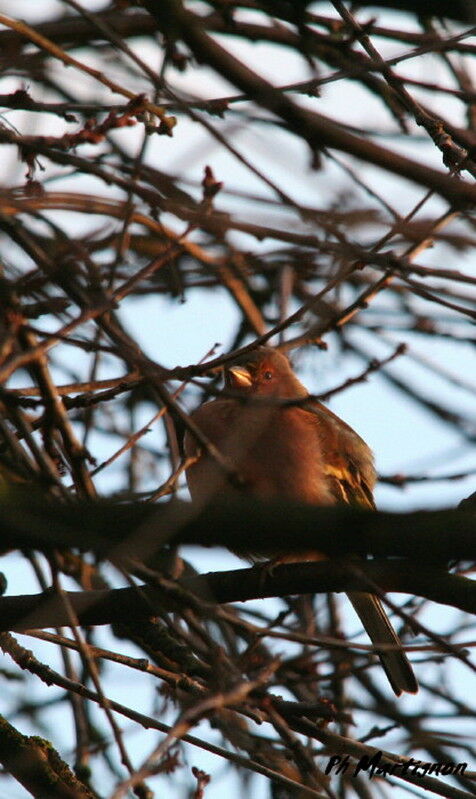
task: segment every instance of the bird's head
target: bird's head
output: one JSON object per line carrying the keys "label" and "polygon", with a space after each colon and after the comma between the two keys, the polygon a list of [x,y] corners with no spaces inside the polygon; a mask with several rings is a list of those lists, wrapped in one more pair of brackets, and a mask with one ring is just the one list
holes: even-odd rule
{"label": "bird's head", "polygon": [[307,395],[307,392],[294,373],[287,357],[279,351],[270,347],[262,346],[253,351],[242,356],[225,368],[225,386],[231,390],[254,396],[283,398],[296,398]]}

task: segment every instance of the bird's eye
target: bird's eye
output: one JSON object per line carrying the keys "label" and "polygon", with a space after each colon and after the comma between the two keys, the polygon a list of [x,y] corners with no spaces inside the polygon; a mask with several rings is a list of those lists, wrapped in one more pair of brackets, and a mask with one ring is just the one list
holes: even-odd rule
{"label": "bird's eye", "polygon": [[273,373],[270,371],[268,370],[264,372],[263,377],[266,380],[271,380],[273,377]]}

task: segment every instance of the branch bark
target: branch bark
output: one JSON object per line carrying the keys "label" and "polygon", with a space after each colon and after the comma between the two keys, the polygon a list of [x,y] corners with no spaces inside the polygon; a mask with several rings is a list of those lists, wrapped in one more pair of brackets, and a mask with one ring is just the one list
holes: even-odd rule
{"label": "branch bark", "polygon": [[68,504],[46,498],[41,490],[11,486],[4,488],[0,510],[1,541],[4,549],[29,548],[46,551],[56,548],[77,548],[115,561],[133,557],[145,561],[168,544],[196,544],[204,546],[223,546],[239,553],[254,552],[267,558],[284,552],[321,551],[333,557],[351,554],[410,558],[425,563],[445,562],[456,559],[476,560],[475,514],[473,508],[397,513],[363,510],[349,506],[321,507],[281,501],[266,502],[242,495],[202,507],[177,500],[155,505],[140,502],[84,501]]}
{"label": "branch bark", "polygon": [[[383,590],[413,594],[472,613],[476,613],[476,581],[448,573],[443,569],[404,559],[395,561],[378,560],[359,563],[357,573],[354,563],[336,560],[294,563],[276,566],[271,569],[257,567],[200,575],[184,579],[176,584],[163,581],[161,586],[144,585],[132,588],[67,593],[74,612],[82,625],[100,625],[148,618],[164,611],[172,611],[186,604],[190,593],[214,614],[214,605],[260,598],[314,593],[368,590],[368,578]],[[70,617],[60,597],[51,591],[40,594],[0,598],[0,631],[38,629],[68,625]]]}

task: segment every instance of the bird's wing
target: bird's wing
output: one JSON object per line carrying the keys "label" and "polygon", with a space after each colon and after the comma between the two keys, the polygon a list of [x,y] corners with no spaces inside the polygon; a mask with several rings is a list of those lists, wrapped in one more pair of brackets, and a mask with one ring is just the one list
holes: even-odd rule
{"label": "bird's wing", "polygon": [[359,435],[341,419],[320,403],[313,401],[304,406],[306,410],[314,415],[315,428],[320,440],[320,448],[323,456],[324,466],[324,471],[329,481],[329,486],[337,502],[342,502],[367,508],[375,508],[372,492],[376,479],[376,475],[371,450]]}
{"label": "bird's wing", "polygon": [[[343,502],[365,508],[375,508],[372,492],[376,479],[372,453],[368,446],[351,427],[321,404],[316,402],[309,402],[305,408],[314,414],[316,430],[319,437],[325,472],[331,491],[337,502]],[[347,594],[372,642],[377,646],[381,644],[394,646],[394,651],[379,652],[379,657],[393,690],[398,697],[403,691],[415,693],[419,688],[411,666],[401,646],[400,640],[395,632],[379,599],[371,593],[352,591]]]}

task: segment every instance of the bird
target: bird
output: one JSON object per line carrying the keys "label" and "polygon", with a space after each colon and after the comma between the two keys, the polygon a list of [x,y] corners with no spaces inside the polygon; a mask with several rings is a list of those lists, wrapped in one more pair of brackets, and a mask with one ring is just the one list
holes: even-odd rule
{"label": "bird", "polygon": [[[190,416],[204,437],[214,445],[239,477],[239,489],[231,484],[230,475],[217,460],[204,450],[190,430],[184,436],[184,450],[190,464],[186,473],[191,500],[204,504],[214,498],[222,498],[240,490],[265,500],[282,499],[323,506],[331,506],[344,503],[367,509],[375,509],[373,494],[376,478],[373,455],[368,445],[348,424],[324,405],[311,397],[294,372],[287,356],[275,347],[260,346],[225,364],[225,384],[223,394],[201,405]],[[394,649],[380,650],[378,655],[394,694],[417,693],[418,686],[414,672],[379,598],[372,593],[352,591],[347,594],[374,646],[390,643]],[[320,559],[326,557],[319,552],[287,555],[281,551],[273,562]],[[258,560],[258,554],[250,553],[250,560]],[[295,404],[283,402],[294,399]]]}

